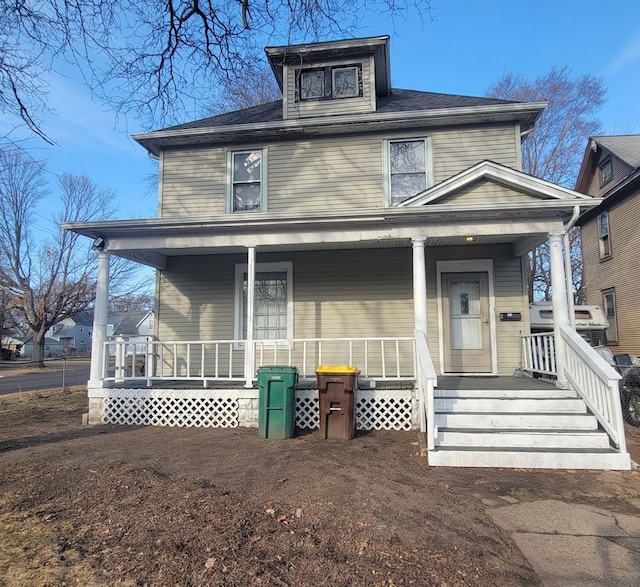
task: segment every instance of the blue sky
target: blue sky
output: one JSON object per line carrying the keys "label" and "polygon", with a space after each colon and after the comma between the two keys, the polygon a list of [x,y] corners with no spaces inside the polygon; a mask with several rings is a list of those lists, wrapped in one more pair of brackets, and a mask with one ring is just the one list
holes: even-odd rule
{"label": "blue sky", "polygon": [[[432,0],[434,20],[421,24],[415,15],[406,21],[377,18],[363,24],[357,36],[391,35],[391,80],[395,87],[456,94],[482,96],[491,83],[504,73],[511,71],[531,78],[545,73],[553,66],[569,66],[575,75],[590,74],[603,77],[608,93],[608,101],[600,113],[607,134],[640,133],[640,2],[636,0],[611,0],[607,3],[591,0],[536,0]],[[53,147],[34,142],[36,156],[47,160],[52,179],[58,173],[88,174],[98,186],[114,188],[117,194],[118,218],[153,217],[156,212],[156,195],[146,180],[154,167],[144,150],[128,136],[143,129],[135,121],[116,118],[113,112],[93,101],[79,78],[56,76],[52,78],[51,104],[58,114],[47,119],[45,130],[58,144]]]}

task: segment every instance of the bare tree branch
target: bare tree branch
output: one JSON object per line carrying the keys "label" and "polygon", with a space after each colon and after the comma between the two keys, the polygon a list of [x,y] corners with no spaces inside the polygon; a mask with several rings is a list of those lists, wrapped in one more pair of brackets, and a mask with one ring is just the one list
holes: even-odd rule
{"label": "bare tree branch", "polygon": [[[597,115],[606,98],[606,90],[602,79],[589,75],[573,77],[568,67],[553,68],[547,73],[531,80],[515,73],[507,73],[497,80],[486,92],[487,96],[516,101],[548,101],[548,105],[538,121],[535,128],[524,140],[522,146],[523,171],[551,182],[573,188],[579,172],[586,139],[590,136],[600,134],[601,124]],[[551,300],[550,258],[548,244],[544,244],[529,255],[529,300]],[[575,228],[570,232],[570,252],[574,284],[574,296],[578,302],[581,296],[582,272],[579,229]]]}

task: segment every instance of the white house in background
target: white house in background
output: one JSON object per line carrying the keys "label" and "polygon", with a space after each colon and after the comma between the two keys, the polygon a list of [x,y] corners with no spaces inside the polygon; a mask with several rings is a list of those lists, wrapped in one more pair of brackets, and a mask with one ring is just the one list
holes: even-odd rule
{"label": "white house in background", "polygon": [[[629,469],[616,374],[571,327],[563,250],[564,236],[581,211],[599,205],[599,200],[522,173],[521,144],[546,105],[392,88],[388,36],[267,48],[265,52],[284,97],[278,101],[133,137],[159,161],[159,209],[157,218],[64,224],[65,228],[93,239],[100,260],[89,399],[89,421],[194,426],[257,426],[258,417],[257,369],[263,365],[296,365],[304,388],[297,390],[296,425],[317,429],[320,417],[314,371],[319,364],[354,365],[361,369],[355,409],[358,429],[420,429],[425,433],[430,465]],[[129,363],[110,359],[129,355],[126,342],[106,343],[109,257],[114,254],[157,269],[154,341],[146,346],[145,373],[123,372]],[[550,241],[554,332],[530,336],[525,264],[528,251],[546,240]],[[557,379],[557,389],[533,379],[512,377],[514,372],[543,373]]]}
{"label": "white house in background", "polygon": [[66,354],[75,353],[88,354],[91,349],[93,328],[94,314],[90,311],[84,311],[73,316],[66,318],[55,324],[46,332],[46,336],[58,342],[62,345],[62,352]]}

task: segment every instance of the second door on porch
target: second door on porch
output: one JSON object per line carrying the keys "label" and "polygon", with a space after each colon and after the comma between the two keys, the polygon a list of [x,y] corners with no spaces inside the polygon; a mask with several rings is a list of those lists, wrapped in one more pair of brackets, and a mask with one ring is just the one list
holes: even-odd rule
{"label": "second door on porch", "polygon": [[442,286],[443,315],[444,365],[445,372],[454,373],[487,373],[492,371],[491,340],[489,306],[488,274],[483,272],[475,273],[443,273],[441,282]]}

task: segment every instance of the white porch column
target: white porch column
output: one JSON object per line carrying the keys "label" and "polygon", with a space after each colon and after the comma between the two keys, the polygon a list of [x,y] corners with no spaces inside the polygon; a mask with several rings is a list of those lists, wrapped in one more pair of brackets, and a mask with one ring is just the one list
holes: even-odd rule
{"label": "white porch column", "polygon": [[414,329],[426,333],[427,331],[427,297],[426,278],[425,255],[425,238],[412,238],[413,258],[413,281]]}
{"label": "white porch column", "polygon": [[556,343],[555,347],[556,353],[556,364],[558,375],[557,382],[557,386],[561,388],[568,388],[568,383],[564,372],[565,362],[564,346],[560,342],[560,327],[570,325],[565,271],[563,249],[563,233],[549,233],[550,253],[550,261],[552,292],[552,303],[554,323],[554,335]]}
{"label": "white porch column", "polygon": [[573,285],[571,261],[570,243],[569,232],[565,232],[563,237],[565,274],[566,284],[569,321],[570,325],[575,329],[575,305],[573,293]]}
{"label": "white porch column", "polygon": [[89,387],[102,387],[102,371],[104,363],[104,345],[106,338],[108,315],[109,287],[109,266],[110,256],[108,252],[103,250],[98,250],[98,271],[93,325],[90,376]]}
{"label": "white porch column", "polygon": [[247,272],[247,308],[246,331],[244,372],[245,382],[245,387],[250,388],[254,384],[252,382],[255,370],[254,351],[253,339],[254,327],[255,274],[255,256],[256,252],[254,245],[247,248],[248,255]]}

